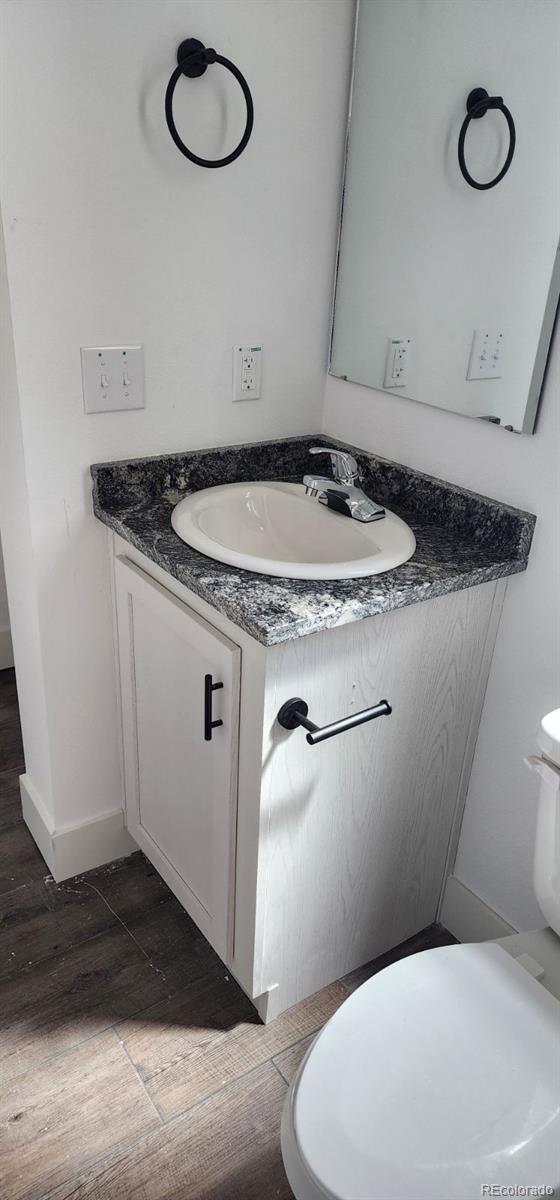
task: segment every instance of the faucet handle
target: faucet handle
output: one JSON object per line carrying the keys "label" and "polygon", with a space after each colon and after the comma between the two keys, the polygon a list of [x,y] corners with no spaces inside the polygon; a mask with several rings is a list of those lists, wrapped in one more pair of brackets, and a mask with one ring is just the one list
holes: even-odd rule
{"label": "faucet handle", "polygon": [[333,475],[336,481],[343,484],[354,485],[360,478],[360,474],[357,462],[353,456],[349,453],[333,447],[314,446],[310,448],[309,453],[314,455],[328,453],[330,456]]}

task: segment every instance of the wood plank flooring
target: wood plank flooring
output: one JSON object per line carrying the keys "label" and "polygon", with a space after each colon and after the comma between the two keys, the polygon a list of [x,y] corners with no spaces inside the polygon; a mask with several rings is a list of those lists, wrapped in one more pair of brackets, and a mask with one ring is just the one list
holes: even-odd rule
{"label": "wood plank flooring", "polygon": [[0,673],[0,1200],[235,1200],[290,1200],[292,1195],[283,1170],[279,1141],[280,1118],[287,1086],[317,1031],[347,996],[372,973],[403,955],[454,939],[435,927],[298,1005],[265,1028],[254,1009],[162,880],[140,853],[57,886],[21,819],[17,778],[24,768],[13,671]]}

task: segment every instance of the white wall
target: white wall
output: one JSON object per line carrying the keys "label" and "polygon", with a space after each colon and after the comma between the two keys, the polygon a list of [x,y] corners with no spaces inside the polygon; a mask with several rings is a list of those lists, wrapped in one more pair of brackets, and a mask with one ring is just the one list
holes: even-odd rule
{"label": "white wall", "polygon": [[[100,460],[305,432],[320,427],[353,21],[352,0],[308,0],[300,5],[280,0],[220,0],[3,0],[1,8],[3,53],[0,131],[3,166],[1,192],[29,511],[33,600],[37,609],[52,776],[51,796],[44,772],[28,764],[57,828],[112,810],[121,798],[106,533],[92,516],[88,464]],[[203,170],[185,161],[172,144],[163,117],[163,97],[180,39],[195,35],[237,62],[251,83],[256,111],[253,137],[241,159],[221,171]],[[79,345],[137,340],[145,345],[147,406],[144,412],[86,417],[82,408]],[[197,151],[217,156],[235,143],[242,126],[242,109],[233,83],[217,65],[201,81],[180,81],[176,120]],[[231,346],[246,339],[263,341],[263,401],[231,404]],[[16,498],[5,497],[2,516],[3,540],[15,543],[18,514]],[[25,633],[14,626],[16,662],[25,655]]]}
{"label": "white wall", "polygon": [[532,892],[531,878],[537,780],[523,765],[523,755],[533,752],[535,735],[542,715],[560,705],[560,474],[560,337],[557,333],[535,436],[517,435],[398,397],[329,378],[326,388],[324,430],[387,457],[536,513],[538,517],[529,566],[525,574],[510,578],[485,702],[455,868],[457,877],[516,928],[531,928],[543,923]]}
{"label": "white wall", "polygon": [[[556,148],[560,102],[560,7],[555,0],[365,0],[360,9],[333,346],[333,373],[366,385],[383,388],[388,341],[393,337],[411,337],[412,355],[409,383],[398,393],[473,416],[493,415],[521,430],[559,235],[560,175]],[[482,193],[466,185],[458,167],[457,146],[468,93],[481,84],[503,95],[516,123],[517,144],[511,168],[498,187]],[[475,179],[494,178],[505,158],[509,137],[504,116],[494,112],[471,122],[467,138],[466,159]],[[501,379],[466,381],[474,329],[495,328],[505,330]]]}

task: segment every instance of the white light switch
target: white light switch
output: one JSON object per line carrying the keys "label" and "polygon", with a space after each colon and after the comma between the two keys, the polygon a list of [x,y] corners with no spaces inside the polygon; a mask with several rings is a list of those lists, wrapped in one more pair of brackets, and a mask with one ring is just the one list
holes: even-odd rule
{"label": "white light switch", "polygon": [[501,378],[503,373],[504,329],[480,329],[474,331],[466,380],[490,379]]}
{"label": "white light switch", "polygon": [[124,346],[81,347],[82,379],[85,413],[93,413],[145,408],[144,385],[144,370],[143,347],[139,345],[122,345]]}
{"label": "white light switch", "polygon": [[237,345],[233,347],[233,402],[244,400],[260,398],[261,390],[261,379],[262,345],[244,346]]}
{"label": "white light switch", "polygon": [[385,368],[384,387],[389,388],[405,387],[408,383],[410,374],[410,364],[412,352],[410,338],[390,338],[388,344]]}

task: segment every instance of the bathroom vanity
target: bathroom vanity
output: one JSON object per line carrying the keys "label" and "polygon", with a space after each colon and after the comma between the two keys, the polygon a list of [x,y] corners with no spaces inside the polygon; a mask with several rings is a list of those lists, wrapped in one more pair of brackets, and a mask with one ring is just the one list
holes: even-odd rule
{"label": "bathroom vanity", "polygon": [[[535,517],[354,449],[364,477],[364,491],[405,519],[417,537],[412,560],[379,576],[331,581],[266,577],[214,561],[182,542],[171,527],[171,510],[187,493],[230,480],[300,480],[309,466],[309,449],[321,436],[94,466],[94,510],[110,530],[122,714],[126,821],[128,829],[267,1020],[324,985],[406,939],[436,919],[440,896],[453,856],[507,576],[526,568]],[[312,746],[301,728],[285,730],[276,719],[282,704],[295,696],[307,702],[310,719],[321,726],[387,699],[392,713]]]}

